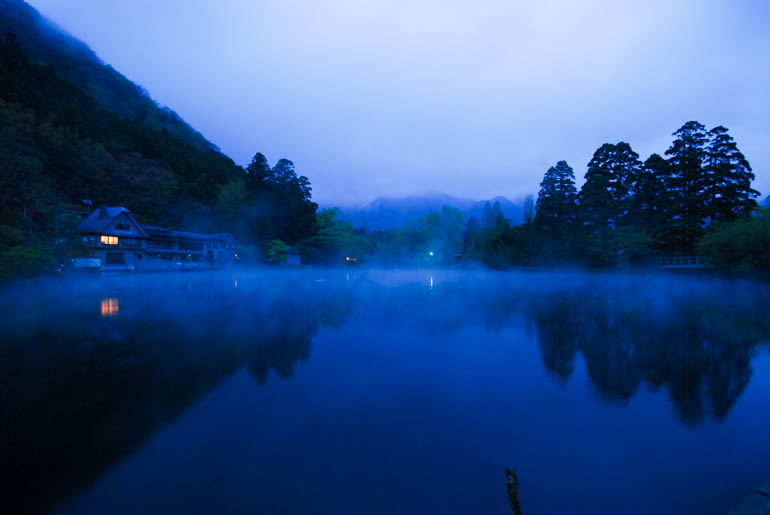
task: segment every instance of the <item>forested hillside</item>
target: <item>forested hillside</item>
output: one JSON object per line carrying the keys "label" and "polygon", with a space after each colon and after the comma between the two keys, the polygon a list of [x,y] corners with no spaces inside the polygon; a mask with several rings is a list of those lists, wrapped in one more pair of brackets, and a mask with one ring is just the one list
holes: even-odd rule
{"label": "forested hillside", "polygon": [[92,204],[125,205],[143,222],[191,230],[233,232],[242,243],[260,250],[266,241],[280,239],[291,244],[314,233],[316,205],[311,202],[309,180],[296,174],[292,162],[281,158],[272,169],[263,155],[258,153],[248,171],[237,165],[170,112],[157,106],[142,90],[109,67],[98,62],[92,52],[81,43],[54,30],[29,7],[18,1],[0,0],[0,27],[10,27],[19,32],[4,33],[0,42],[0,270],[3,275],[14,275],[26,269],[32,272],[53,261],[57,243],[62,239],[62,206],[81,203],[87,195]]}
{"label": "forested hillside", "polygon": [[88,46],[55,26],[22,0],[0,0],[0,37],[10,32],[17,35],[19,44],[33,63],[51,65],[59,76],[80,88],[101,106],[121,116],[138,122],[143,126],[158,130],[166,129],[172,136],[199,149],[218,149],[170,109],[157,105],[143,88],[135,84],[109,65],[102,62]]}

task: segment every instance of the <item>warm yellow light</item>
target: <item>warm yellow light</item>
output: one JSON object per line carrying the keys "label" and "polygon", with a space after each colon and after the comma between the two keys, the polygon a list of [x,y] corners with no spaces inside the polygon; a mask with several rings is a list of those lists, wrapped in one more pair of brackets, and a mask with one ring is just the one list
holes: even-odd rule
{"label": "warm yellow light", "polygon": [[106,318],[107,317],[116,316],[119,312],[119,303],[118,298],[106,298],[101,301],[101,316]]}
{"label": "warm yellow light", "polygon": [[118,245],[119,241],[118,237],[116,236],[101,235],[101,239],[100,237],[101,244],[106,245]]}

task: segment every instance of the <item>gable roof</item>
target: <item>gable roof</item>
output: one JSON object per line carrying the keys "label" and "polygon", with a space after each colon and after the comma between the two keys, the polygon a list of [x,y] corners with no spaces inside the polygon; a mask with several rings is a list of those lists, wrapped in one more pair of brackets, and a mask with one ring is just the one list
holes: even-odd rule
{"label": "gable roof", "polygon": [[148,233],[150,237],[187,238],[185,239],[208,240],[225,240],[229,239],[234,240],[233,236],[227,233],[222,233],[206,234],[189,232],[172,230],[163,227],[145,224],[141,227]]}
{"label": "gable roof", "polygon": [[172,230],[159,226],[139,224],[127,208],[120,206],[111,207],[105,206],[100,206],[86,217],[74,230],[75,233],[86,234],[100,233],[121,214],[126,214],[135,225],[143,236],[147,238],[155,237],[156,238],[181,238],[199,240],[229,240],[234,242],[234,237],[227,233],[204,234]]}
{"label": "gable roof", "polygon": [[138,223],[129,210],[121,206],[112,207],[104,206],[100,206],[84,219],[74,230],[75,233],[98,233],[105,229],[112,221],[120,215],[125,213],[139,230],[143,236],[147,237],[147,234],[141,225]]}

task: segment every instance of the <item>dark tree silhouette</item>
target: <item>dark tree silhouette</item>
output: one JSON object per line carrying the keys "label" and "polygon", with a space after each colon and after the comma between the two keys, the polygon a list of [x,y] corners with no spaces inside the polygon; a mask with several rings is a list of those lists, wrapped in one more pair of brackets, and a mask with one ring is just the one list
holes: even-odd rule
{"label": "dark tree silhouette", "polygon": [[258,192],[265,189],[265,183],[271,178],[272,172],[268,161],[264,154],[259,152],[254,155],[251,162],[246,169],[250,192],[254,195]]}
{"label": "dark tree silhouette", "polygon": [[707,148],[706,165],[705,169],[709,204],[707,212],[711,223],[730,221],[750,216],[756,208],[755,198],[760,194],[751,188],[751,183],[754,177],[751,167],[745,157],[739,150],[735,141],[729,134],[726,128],[719,126],[708,131],[709,143]]}
{"label": "dark tree silhouette", "polygon": [[542,231],[556,235],[565,235],[574,225],[577,212],[577,194],[573,169],[564,161],[560,161],[553,167],[548,169],[540,186],[536,206],[535,224]]}
{"label": "dark tree silhouette", "polygon": [[584,184],[579,195],[579,208],[581,221],[591,234],[607,229],[613,230],[627,220],[634,186],[638,179],[643,164],[639,161],[639,155],[631,149],[630,145],[624,142],[616,144],[604,144],[594,154],[588,165]]}
{"label": "dark tree silhouette", "polygon": [[704,169],[704,163],[707,157],[707,144],[708,140],[705,126],[695,121],[689,121],[672,134],[677,138],[666,152],[670,173],[666,186],[670,198],[666,208],[666,214],[668,221],[665,237],[667,247],[688,252],[692,252],[698,239],[702,234],[708,213],[708,184]]}
{"label": "dark tree silhouette", "polygon": [[631,210],[630,215],[632,224],[651,234],[655,234],[658,228],[665,220],[664,212],[667,202],[666,187],[668,168],[667,162],[658,154],[652,154],[644,163],[637,176],[633,189],[634,194],[631,203]]}

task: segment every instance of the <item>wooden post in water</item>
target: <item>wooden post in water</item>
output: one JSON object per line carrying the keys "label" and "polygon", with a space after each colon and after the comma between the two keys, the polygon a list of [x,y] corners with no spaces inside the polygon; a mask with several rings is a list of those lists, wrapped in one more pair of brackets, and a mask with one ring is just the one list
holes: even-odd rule
{"label": "wooden post in water", "polygon": [[522,515],[519,499],[517,474],[515,469],[507,469],[506,467],[505,471],[507,492],[508,494],[509,503],[511,507],[513,515]]}

